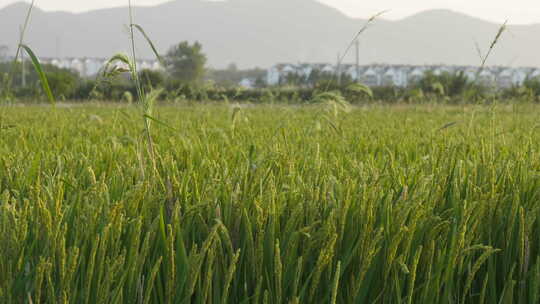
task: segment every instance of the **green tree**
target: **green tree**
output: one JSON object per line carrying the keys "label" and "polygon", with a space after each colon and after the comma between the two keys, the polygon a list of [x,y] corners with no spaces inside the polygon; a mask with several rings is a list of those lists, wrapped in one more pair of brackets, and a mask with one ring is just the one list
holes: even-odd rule
{"label": "green tree", "polygon": [[457,96],[462,94],[474,84],[470,82],[465,74],[461,71],[454,73],[445,72],[439,75],[435,75],[433,72],[429,71],[415,84],[413,84],[413,88],[420,89],[424,92],[438,95],[442,96],[444,95],[452,97]]}
{"label": "green tree", "polygon": [[198,42],[196,42],[191,45],[186,40],[172,47],[168,52],[165,57],[166,68],[171,77],[186,83],[199,83],[203,80],[205,73],[205,65],[207,61],[207,57],[202,51],[202,45]]}
{"label": "green tree", "polygon": [[[80,82],[80,78],[78,74],[72,70],[60,68],[49,64],[43,64],[42,66],[43,70],[47,77],[51,90],[56,97],[61,98],[70,98],[75,92]],[[40,78],[33,68],[28,68],[26,78],[28,88],[22,88],[22,67],[21,63],[17,63],[13,66],[11,62],[6,62],[4,63],[0,63],[0,82],[1,80],[1,75],[9,73],[13,67],[14,68],[11,84],[16,91],[22,95],[27,96],[34,94],[41,94]]]}
{"label": "green tree", "polygon": [[162,72],[148,69],[145,69],[139,72],[139,78],[144,88],[148,90],[149,89],[154,88],[163,87],[165,83],[165,77]]}
{"label": "green tree", "polygon": [[229,88],[237,87],[239,83],[243,79],[247,78],[256,80],[255,86],[258,88],[267,86],[264,80],[266,76],[266,70],[260,68],[244,69],[239,69],[234,63],[230,63],[226,69],[208,69],[204,79],[214,82],[218,86]]}
{"label": "green tree", "polygon": [[335,88],[337,85],[336,80],[332,73],[324,72],[319,69],[314,69],[307,78],[306,80],[306,84],[310,87],[314,88],[327,86],[332,83]]}
{"label": "green tree", "polygon": [[[47,77],[51,90],[56,97],[62,99],[71,98],[77,89],[80,82],[80,79],[78,74],[66,69],[59,68],[49,65],[45,66],[45,73]],[[33,81],[37,84],[38,80]]]}
{"label": "green tree", "polygon": [[540,96],[540,79],[538,78],[528,78],[524,81],[523,86],[523,87],[531,91],[533,95],[538,96]]}

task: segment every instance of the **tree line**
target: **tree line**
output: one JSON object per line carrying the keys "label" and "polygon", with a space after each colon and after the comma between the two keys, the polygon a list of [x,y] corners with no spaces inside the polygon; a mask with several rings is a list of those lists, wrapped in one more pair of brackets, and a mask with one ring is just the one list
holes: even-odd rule
{"label": "tree line", "polygon": [[[225,70],[207,68],[207,58],[200,43],[183,41],[173,46],[160,59],[164,70],[139,70],[139,76],[145,90],[161,89],[161,98],[165,100],[216,101],[230,100],[260,102],[272,102],[303,103],[310,102],[314,96],[326,90],[337,92],[352,102],[377,101],[390,102],[407,102],[442,101],[450,103],[465,102],[475,102],[499,98],[516,98],[534,100],[540,100],[540,81],[536,79],[527,79],[523,85],[504,89],[491,88],[469,80],[463,73],[443,73],[438,75],[428,72],[417,82],[404,88],[390,86],[372,88],[372,97],[352,93],[347,89],[356,82],[349,76],[343,75],[339,82],[330,73],[316,72],[306,78],[292,74],[286,77],[278,87],[267,87],[265,80],[266,71],[262,69],[242,70],[232,63]],[[113,78],[105,78],[98,75],[89,79],[80,77],[75,71],[44,64],[43,68],[52,90],[58,99],[77,101],[92,100],[131,101],[136,93],[128,72]],[[3,100],[15,99],[38,100],[42,94],[38,75],[29,67],[26,74],[26,86],[23,86],[22,73],[23,64],[4,61],[0,66],[0,94],[6,94],[6,87],[11,86],[9,93],[13,96],[3,96]],[[251,89],[240,88],[237,83],[246,78],[255,80]],[[0,47],[0,56],[5,56],[7,49]],[[12,73],[11,83],[7,83],[8,73]]]}

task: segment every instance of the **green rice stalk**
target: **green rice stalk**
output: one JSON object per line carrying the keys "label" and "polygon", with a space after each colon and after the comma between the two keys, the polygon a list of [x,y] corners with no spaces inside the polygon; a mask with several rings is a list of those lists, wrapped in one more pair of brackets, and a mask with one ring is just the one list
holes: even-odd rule
{"label": "green rice stalk", "polygon": [[331,304],[336,304],[337,300],[338,291],[339,285],[339,280],[341,273],[341,261],[338,261],[337,267],[336,271],[334,275],[334,279],[332,291]]}

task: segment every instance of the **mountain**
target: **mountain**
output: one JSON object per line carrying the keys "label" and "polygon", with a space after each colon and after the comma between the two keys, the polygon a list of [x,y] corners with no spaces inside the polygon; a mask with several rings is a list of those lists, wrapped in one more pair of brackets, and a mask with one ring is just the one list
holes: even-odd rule
{"label": "mountain", "polygon": [[[161,51],[165,52],[172,45],[184,40],[201,42],[212,66],[221,67],[233,62],[242,67],[269,66],[279,62],[334,62],[338,53],[343,51],[354,35],[367,21],[348,17],[337,10],[313,0],[233,0],[223,1],[178,0],[152,7],[138,7],[134,8],[135,22],[141,25]],[[474,41],[486,52],[500,25],[448,10],[433,10],[420,13],[398,21],[378,20],[360,37],[361,63],[422,64],[444,64],[475,65],[480,62]],[[48,57],[62,56],[73,57],[108,57],[117,52],[127,51],[129,46],[127,33],[128,15],[127,8],[104,9],[82,13],[47,12],[35,7],[25,41],[41,56]],[[540,58],[537,54],[540,49],[540,24],[532,25],[509,26],[490,58],[489,65],[540,66]],[[16,3],[0,10],[0,45],[7,45],[13,50],[18,39],[20,25],[23,21],[28,5],[23,3]],[[143,40],[139,37],[138,52],[141,56],[150,58],[152,53]],[[351,53],[347,61],[352,62],[354,57]]]}

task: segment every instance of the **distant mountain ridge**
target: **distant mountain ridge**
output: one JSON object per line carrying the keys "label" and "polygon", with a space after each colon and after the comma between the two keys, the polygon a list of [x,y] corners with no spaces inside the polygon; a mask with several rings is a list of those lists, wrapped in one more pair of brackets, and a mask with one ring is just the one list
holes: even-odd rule
{"label": "distant mountain ridge", "polygon": [[[342,52],[353,36],[366,21],[348,17],[336,9],[312,0],[237,0],[221,1],[178,0],[155,6],[135,8],[135,22],[143,27],[163,53],[173,44],[185,40],[201,42],[212,66],[221,67],[233,62],[242,67],[267,67],[279,62],[335,62],[338,52]],[[378,20],[361,37],[361,63],[476,65],[480,62],[475,46],[475,41],[486,50],[500,25],[448,10],[433,10],[424,12],[396,21]],[[81,13],[49,12],[34,8],[26,42],[42,57],[108,57],[117,52],[126,51],[129,45],[127,31],[128,17],[127,8],[112,8]],[[490,65],[519,66],[540,66],[540,24],[509,26],[489,60]],[[7,45],[14,50],[19,34],[18,30],[28,7],[26,3],[15,3],[0,10],[0,45]],[[151,57],[151,52],[141,39],[138,43],[138,51],[141,56]],[[347,61],[352,62],[354,57],[351,53]]]}

